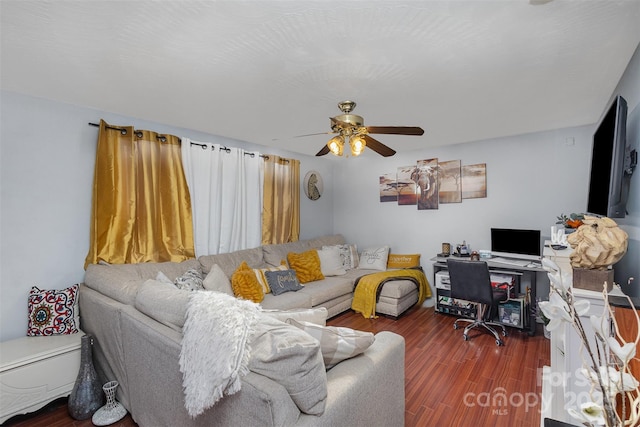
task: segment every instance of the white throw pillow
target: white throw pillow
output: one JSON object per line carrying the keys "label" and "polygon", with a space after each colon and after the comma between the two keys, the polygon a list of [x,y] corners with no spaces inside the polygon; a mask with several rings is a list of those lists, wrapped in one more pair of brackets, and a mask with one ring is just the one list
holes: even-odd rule
{"label": "white throw pillow", "polygon": [[318,308],[304,309],[278,310],[277,309],[269,310],[266,309],[262,312],[285,323],[288,319],[291,319],[313,323],[321,326],[325,326],[328,315],[328,310],[324,307],[316,307]]}
{"label": "white throw pillow", "polygon": [[320,342],[320,346],[326,370],[331,368],[340,362],[358,355],[362,353],[373,344],[375,337],[373,333],[369,332],[359,331],[344,327],[324,326],[320,326],[309,322],[297,321],[294,319],[287,319],[288,323],[301,329],[309,334]]}
{"label": "white throw pillow", "polygon": [[359,268],[366,269],[371,269],[385,271],[387,266],[387,262],[389,253],[389,246],[381,246],[364,250],[360,256],[360,264]]}
{"label": "white throw pillow", "polygon": [[347,270],[353,269],[358,267],[359,261],[357,249],[357,245],[347,244],[340,244],[336,245],[326,245],[321,248],[325,249],[333,247],[338,248],[342,260],[343,268]]}
{"label": "white throw pillow", "polygon": [[335,276],[347,274],[344,268],[339,248],[335,247],[325,247],[325,248],[317,250],[320,261],[321,271],[324,276]]}
{"label": "white throw pillow", "polygon": [[218,264],[214,264],[209,272],[203,281],[203,285],[205,290],[222,292],[232,296],[234,295],[230,280]]}

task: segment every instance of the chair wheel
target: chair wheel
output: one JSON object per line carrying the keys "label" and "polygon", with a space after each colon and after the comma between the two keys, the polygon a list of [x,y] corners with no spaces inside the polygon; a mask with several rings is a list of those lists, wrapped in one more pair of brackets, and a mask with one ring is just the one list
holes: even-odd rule
{"label": "chair wheel", "polygon": [[502,335],[506,337],[508,334],[506,330],[502,330]]}
{"label": "chair wheel", "polygon": [[504,342],[502,340],[498,339],[494,342],[496,342],[496,345],[501,346],[505,345],[504,344]]}
{"label": "chair wheel", "polygon": [[458,329],[458,325],[455,323],[454,322],[453,327],[456,331]]}
{"label": "chair wheel", "polygon": [[463,335],[463,339],[464,341],[468,341],[469,339],[470,338],[466,335]]}

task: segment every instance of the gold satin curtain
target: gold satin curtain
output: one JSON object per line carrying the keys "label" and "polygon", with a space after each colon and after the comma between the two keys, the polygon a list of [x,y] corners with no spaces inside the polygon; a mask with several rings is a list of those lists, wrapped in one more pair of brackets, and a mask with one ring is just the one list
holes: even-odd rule
{"label": "gold satin curtain", "polygon": [[116,264],[129,263],[180,261],[194,257],[194,246],[190,196],[182,166],[180,140],[172,135],[160,135],[154,132],[135,130],[131,127],[118,127],[114,129],[101,119],[97,148],[94,178],[89,252],[85,261],[85,269],[88,264],[103,261]]}
{"label": "gold satin curtain", "polygon": [[264,164],[264,185],[262,231],[262,244],[274,244],[298,241],[300,232],[300,174],[299,170],[300,164],[299,160],[287,159],[272,155],[268,155]]}

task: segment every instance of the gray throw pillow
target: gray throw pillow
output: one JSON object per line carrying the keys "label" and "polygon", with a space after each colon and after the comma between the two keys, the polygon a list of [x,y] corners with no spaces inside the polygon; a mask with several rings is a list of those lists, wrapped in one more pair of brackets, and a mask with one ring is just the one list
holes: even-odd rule
{"label": "gray throw pillow", "polygon": [[170,327],[175,330],[181,331],[184,324],[189,296],[192,293],[179,289],[171,283],[162,282],[157,280],[148,279],[139,287],[135,301],[135,308],[141,312],[163,324]]}
{"label": "gray throw pillow", "polygon": [[324,412],[327,396],[327,379],[319,342],[307,333],[293,326],[280,321],[260,312],[260,319],[251,340],[251,359],[248,366],[251,371],[267,377],[280,384],[288,391],[290,396],[301,412],[318,416]]}
{"label": "gray throw pillow", "polygon": [[265,271],[265,276],[272,293],[276,296],[280,294],[299,290],[303,288],[298,279],[295,270],[283,270],[279,271]]}
{"label": "gray throw pillow", "polygon": [[232,288],[230,279],[226,275],[218,264],[214,264],[210,271],[207,275],[203,281],[203,285],[205,290],[212,291],[217,291],[225,293],[234,297],[234,293]]}

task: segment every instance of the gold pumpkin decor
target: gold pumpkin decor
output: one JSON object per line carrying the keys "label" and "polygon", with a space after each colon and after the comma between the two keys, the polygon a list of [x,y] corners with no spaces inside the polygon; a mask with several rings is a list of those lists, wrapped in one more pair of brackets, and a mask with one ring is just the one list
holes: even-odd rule
{"label": "gold pumpkin decor", "polygon": [[579,227],[576,231],[568,236],[567,241],[574,250],[571,254],[570,259],[572,267],[577,268],[594,269],[603,270],[616,263],[623,257],[627,250],[628,242],[628,236],[626,232],[619,228],[616,222],[606,216],[601,218],[590,216],[585,216],[583,220],[583,225]]}

